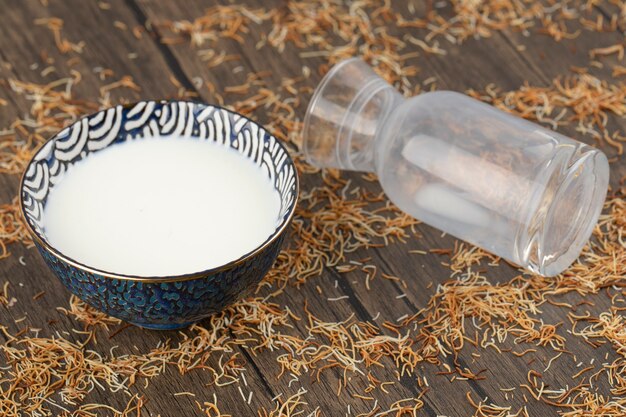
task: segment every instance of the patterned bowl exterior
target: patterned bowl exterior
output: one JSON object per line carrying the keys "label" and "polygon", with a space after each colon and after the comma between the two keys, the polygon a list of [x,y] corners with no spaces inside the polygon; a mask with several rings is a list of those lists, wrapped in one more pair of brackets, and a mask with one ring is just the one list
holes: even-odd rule
{"label": "patterned bowl exterior", "polygon": [[[285,148],[261,126],[241,115],[216,106],[184,101],[144,101],[131,105],[114,107],[83,118],[57,134],[38,151],[30,162],[23,177],[20,189],[21,209],[36,246],[47,264],[69,290],[90,305],[113,316],[143,327],[158,329],[172,329],[186,326],[222,309],[243,296],[261,280],[276,259],[295,209],[298,192],[298,180],[295,167]],[[176,135],[217,142],[235,149],[258,165],[273,183],[281,198],[281,209],[275,232],[257,249],[232,262],[217,268],[185,275],[162,277],[146,277],[130,276],[99,270],[83,264],[61,253],[48,243],[44,233],[43,211],[49,191],[61,180],[68,167],[93,153],[113,145],[137,138]]]}

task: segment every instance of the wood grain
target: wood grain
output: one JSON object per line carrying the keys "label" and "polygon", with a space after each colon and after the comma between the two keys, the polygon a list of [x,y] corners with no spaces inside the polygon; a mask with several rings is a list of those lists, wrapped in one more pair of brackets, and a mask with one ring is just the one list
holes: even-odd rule
{"label": "wood grain", "polygon": [[[214,102],[216,98],[206,87],[196,87],[196,78],[224,87],[245,83],[247,73],[268,71],[267,88],[278,88],[283,77],[301,75],[303,61],[297,48],[289,43],[281,53],[271,48],[254,48],[269,24],[251,27],[244,44],[222,38],[209,47],[239,55],[240,59],[211,68],[197,58],[197,50],[188,44],[163,45],[157,23],[166,20],[194,19],[215,2],[197,0],[182,2],[135,0],[111,2],[111,9],[103,10],[97,2],[53,1],[46,7],[36,0],[4,0],[0,20],[0,77],[45,83],[78,70],[82,78],[74,93],[83,98],[98,97],[101,85],[128,74],[141,88],[141,92],[113,91],[112,101],[175,97],[180,88],[169,80],[173,78],[202,101]],[[298,312],[308,302],[308,308],[322,319],[341,321],[354,314],[357,319],[381,326],[382,322],[415,313],[426,305],[438,286],[450,277],[447,255],[419,255],[408,251],[452,247],[455,240],[426,225],[417,226],[418,235],[405,243],[351,253],[351,259],[370,257],[380,271],[402,278],[405,284],[376,277],[366,290],[363,272],[340,274],[328,267],[320,277],[298,289],[289,287],[275,302]],[[345,392],[337,400],[336,391],[342,375],[334,370],[322,373],[318,383],[307,374],[293,381],[289,376],[277,377],[281,371],[272,351],[255,352],[242,346],[237,353],[246,363],[247,387],[240,384],[219,388],[207,385],[212,376],[198,370],[182,376],[173,366],[144,386],[143,380],[130,389],[146,398],[145,415],[160,416],[200,415],[195,402],[211,401],[215,392],[222,410],[235,416],[255,415],[260,407],[272,410],[276,395],[289,396],[302,387],[307,389],[308,414],[318,406],[324,416],[346,415],[349,406],[353,415],[370,412],[375,402],[354,397],[367,387],[366,379],[353,375]],[[481,90],[491,83],[505,90],[517,88],[526,81],[533,85],[548,85],[555,76],[569,72],[570,66],[588,66],[588,49],[621,42],[621,34],[584,32],[575,40],[558,42],[546,37],[524,37],[520,33],[504,31],[486,40],[472,40],[449,48],[447,56],[422,55],[414,61],[422,69],[416,82],[435,76],[437,89]],[[379,379],[398,382],[391,387],[392,396],[379,392],[372,394],[380,407],[390,406],[395,400],[421,395],[416,378],[427,378],[430,389],[424,396],[423,416],[468,416],[474,412],[465,398],[467,391],[474,397],[512,406],[513,410],[526,406],[531,416],[556,415],[555,410],[542,402],[526,402],[520,391],[508,396],[500,389],[520,385],[530,368],[543,371],[554,353],[540,348],[537,353],[518,358],[491,350],[465,349],[459,358],[460,364],[476,372],[485,369],[486,380],[449,382],[449,377],[435,375],[441,368],[424,364],[412,374],[396,378],[396,366],[388,357],[383,360],[384,367],[374,370]],[[10,282],[10,292],[19,302],[10,308],[0,306],[0,320],[12,333],[28,327],[46,335],[61,334],[79,338],[73,331],[81,326],[56,309],[67,306],[69,294],[46,267],[36,251],[13,244],[10,257],[0,261],[0,278]],[[180,340],[185,332],[157,332],[122,326],[98,333],[97,341],[89,342],[87,348],[106,353],[115,346],[118,353],[147,352],[165,339]],[[561,358],[544,378],[547,385],[571,386],[577,363],[603,359],[608,347],[595,350],[571,337],[563,325],[558,329],[577,356]],[[72,41],[85,41],[84,53],[71,55],[76,58],[72,66],[67,66],[68,56],[59,52],[48,29],[33,23],[37,18],[54,16],[64,18],[63,35]],[[0,122],[5,126],[18,115],[28,113],[31,103],[0,87],[0,97],[10,101],[8,106],[0,107]],[[96,389],[86,400],[123,408],[129,398]],[[16,195],[18,177],[0,175],[0,202],[7,203]],[[503,282],[518,273],[506,264],[487,268],[485,274],[494,282]],[[547,323],[567,322],[565,311],[546,305],[540,316]],[[355,173],[344,175],[356,185],[380,193],[379,187]],[[612,185],[626,174],[626,164],[622,160],[613,164]],[[608,298],[594,297],[595,306],[586,309],[602,312],[609,305]],[[42,52],[52,60],[55,71],[43,76]],[[252,7],[282,7],[283,2],[248,1]],[[115,75],[105,83],[94,69],[110,68]],[[304,190],[320,180],[314,174],[302,177]],[[588,143],[589,139],[568,126],[563,132]],[[325,61],[310,57],[305,64],[315,70]],[[307,81],[312,89],[322,78],[316,70]],[[267,113],[261,108],[254,117],[262,123],[269,122]],[[144,36],[137,40],[130,29],[138,26],[144,27]],[[520,351],[526,349],[509,339],[501,345]],[[240,396],[239,387],[246,393],[254,392],[250,405]],[[626,131],[625,119],[613,118],[610,122]],[[306,338],[306,330],[297,323],[292,332]],[[302,118],[309,97],[304,97],[297,110]],[[574,303],[581,299],[569,294],[563,299]],[[121,30],[114,23],[123,22],[129,29]],[[196,396],[173,395],[189,391]],[[32,300],[40,291],[46,291],[39,299]],[[516,47],[522,43],[527,47],[522,52]],[[609,77],[609,64],[602,73]],[[347,299],[328,301],[345,295]],[[614,149],[605,149],[613,157]]]}

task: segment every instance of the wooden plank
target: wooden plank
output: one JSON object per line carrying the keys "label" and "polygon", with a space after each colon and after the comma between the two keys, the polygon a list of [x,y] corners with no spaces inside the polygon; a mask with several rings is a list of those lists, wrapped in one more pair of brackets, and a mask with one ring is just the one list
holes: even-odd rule
{"label": "wooden plank", "polygon": [[[587,67],[589,60],[588,50],[603,44],[618,43],[621,39],[618,33],[608,35],[583,31],[576,40],[557,42],[547,37],[533,36],[527,38],[515,32],[506,31],[495,35],[496,42],[470,40],[458,48],[450,48],[447,56],[430,58],[422,61],[423,77],[435,76],[438,80],[438,88],[465,91],[470,88],[481,90],[491,83],[505,90],[517,88],[527,81],[532,85],[547,86],[558,75],[568,73],[571,65]],[[530,369],[543,373],[553,355],[546,349],[517,360],[510,355],[503,356],[490,349],[473,350],[469,349],[461,353],[461,359],[475,369],[487,369],[488,379],[476,383],[495,403],[511,405],[515,410],[527,405],[532,414],[547,415],[553,412],[553,408],[534,402],[528,405],[518,391],[516,397],[507,399],[500,389],[526,378],[525,374]],[[403,245],[377,249],[381,264],[387,265],[392,274],[402,277],[413,277],[420,264],[413,259],[405,257],[406,251],[414,249],[425,250],[435,247],[453,247],[453,240],[438,238],[436,231],[423,227],[419,231],[432,238]],[[545,383],[554,386],[573,385],[570,376],[577,372],[576,366],[604,356],[609,350],[594,350],[583,342],[569,335],[566,326],[561,326],[558,333],[567,339],[567,346],[575,352],[575,356],[558,361],[558,367],[551,368]],[[416,307],[423,306],[434,293],[434,289],[427,291],[413,279],[408,279],[407,299]],[[511,268],[503,265],[497,268],[488,268],[486,274],[492,282],[505,282],[516,274]],[[542,318],[548,323],[567,323],[565,310],[546,306],[542,311]],[[609,297],[592,297],[596,305],[589,310],[594,314],[607,310],[610,305]],[[626,164],[620,159],[612,165],[612,183],[616,185]],[[448,277],[445,269],[427,275],[434,288]],[[579,134],[569,125],[561,131],[579,140],[596,145],[590,137]],[[569,295],[562,301],[574,304],[581,301],[577,296]],[[610,79],[610,71],[605,70],[596,75],[603,79]],[[599,145],[610,156],[614,156],[615,149]],[[501,347],[516,348],[516,343],[509,341]],[[531,359],[538,359],[532,368],[525,364]],[[385,259],[403,259],[403,262],[385,262]],[[613,115],[612,120],[618,124],[624,121]],[[519,51],[517,45],[526,45],[524,52]],[[520,351],[528,347],[522,345],[516,349]],[[480,360],[473,357],[480,352]],[[600,392],[608,393],[605,386]]]}
{"label": "wooden plank", "polygon": [[[252,37],[243,45],[226,40],[220,40],[211,47],[217,50],[228,50],[238,53],[248,64],[247,71],[262,72],[270,71],[271,75],[266,80],[269,86],[278,86],[286,74],[293,76],[302,74],[298,49],[288,46],[280,53],[264,48],[262,53],[258,53],[252,48],[261,37]],[[341,286],[339,290],[332,289],[322,298],[317,294],[314,286],[306,286],[297,292],[286,293],[277,299],[295,310],[307,300],[311,310],[322,319],[340,322],[350,316],[355,305],[348,302],[332,302],[332,309],[328,308],[328,298],[344,296],[352,291],[352,285],[345,285],[345,281],[340,276]],[[345,405],[350,404],[352,413],[367,412],[373,407],[371,402],[361,400],[351,401],[342,394],[342,402],[346,401],[344,408],[337,408],[337,403],[323,400],[334,396],[337,389],[337,375],[322,374],[321,384],[306,386],[309,390],[307,395],[313,404],[320,406],[324,415],[335,415],[346,412]],[[173,46],[172,53],[180,63],[189,80],[198,76],[211,82],[226,85],[228,81],[236,85],[244,81],[244,77],[231,81],[232,72],[241,62],[224,64],[228,72],[215,75],[213,69],[209,69],[193,56],[195,51],[186,44]],[[163,20],[162,15],[174,20],[189,19],[202,14],[206,5],[189,2],[183,10],[171,3],[138,2],[153,27]],[[278,374],[274,357],[270,353],[255,357],[255,362],[263,374],[271,381],[279,393],[295,392],[297,388],[291,385],[289,380],[276,380],[272,377]],[[398,395],[393,397],[381,396],[377,398],[381,406],[389,406],[397,399],[418,395],[417,384],[413,381],[403,379],[403,386],[394,389]],[[436,400],[431,405],[427,399],[427,406],[432,414],[444,412],[451,402]],[[327,288],[336,278],[329,273],[315,282],[323,288]],[[360,390],[351,390],[355,393],[361,393],[366,386],[361,386],[360,380],[353,378],[351,384]],[[355,308],[367,313],[358,315],[359,320],[366,320],[374,315],[365,308]],[[263,122],[266,115],[261,108],[254,116]],[[304,187],[310,186],[312,180],[304,176],[302,180]],[[463,400],[464,391],[457,391],[457,402]],[[310,67],[315,68],[323,61],[314,59]],[[383,373],[382,380],[391,380],[393,375]],[[316,76],[310,83],[313,88],[320,80]],[[404,314],[413,314],[416,310],[405,308]],[[260,34],[254,29],[250,29],[251,36]],[[302,115],[306,103],[302,103],[299,109]],[[359,175],[352,175],[351,179],[358,181]],[[355,253],[356,258],[361,254],[366,256],[368,252]],[[306,335],[305,329],[299,329],[302,336]],[[392,368],[393,364],[385,360],[386,365]],[[393,291],[393,287],[387,287],[384,291]],[[321,399],[313,402],[312,397]],[[358,299],[352,300],[360,304]]]}
{"label": "wooden plank", "polygon": [[[551,75],[539,70],[540,64],[517,51],[516,44],[503,35],[495,35],[495,39],[476,41],[470,40],[461,47],[451,48],[445,58],[427,56],[419,62],[424,71],[421,77],[435,76],[440,80],[437,87],[463,91],[469,88],[482,89],[495,80],[500,88],[515,89],[525,81],[540,85],[547,85],[554,75],[568,71],[570,63],[579,61],[569,59],[571,44],[552,44],[550,50],[559,49],[555,61],[561,66]],[[379,281],[372,284],[372,291],[366,291],[361,284],[349,274],[344,278],[325,276],[326,280],[341,279],[343,294],[350,294],[350,300],[345,301],[346,306],[332,309],[352,308],[359,313],[360,320],[367,320],[381,312],[385,318],[414,313],[427,302],[437,285],[443,282],[449,275],[448,269],[429,260],[422,262],[406,255],[409,249],[428,249],[434,247],[452,247],[453,239],[442,239],[439,232],[422,225],[418,230],[423,237],[406,245],[390,246],[376,250],[376,260],[372,262],[390,273],[405,278],[409,285],[406,290],[388,283]],[[543,371],[551,358],[548,350],[516,360],[488,351],[481,351],[480,361],[471,355],[473,351],[463,352],[461,360],[479,371],[481,365],[488,369],[489,378],[485,381],[469,383],[457,390],[451,390],[440,380],[429,378],[431,384],[441,382],[432,392],[443,393],[448,401],[441,401],[440,395],[426,395],[427,402],[433,403],[437,412],[454,415],[460,404],[465,404],[462,396],[469,390],[478,398],[488,397],[497,402],[509,403],[515,409],[528,405],[520,393],[512,402],[498,389],[518,384],[525,379],[528,368],[527,362],[535,356],[538,361],[536,368]],[[202,9],[190,7],[180,11],[172,6],[149,3],[139,3],[146,8],[153,21],[158,21],[160,16],[170,16],[174,19],[188,19],[201,13]],[[280,55],[268,60],[273,51],[265,52],[259,63],[251,62],[256,71],[267,68],[270,62],[285,62],[289,67],[299,60],[297,52],[288,46]],[[189,59],[190,51],[183,46],[173,50],[185,71],[192,75],[202,70],[196,60]],[[562,360],[558,369],[553,370],[550,376],[562,387],[575,371],[575,363]],[[511,278],[516,272],[505,265],[488,273],[490,278],[501,281]],[[565,319],[563,311],[547,308],[543,315],[547,321],[558,323]],[[579,360],[589,360],[599,354],[578,342],[576,346]],[[582,50],[581,43],[594,47],[600,37],[592,33],[583,33],[582,38],[575,40]],[[550,413],[552,409],[547,405],[535,402],[528,406],[539,415]],[[388,303],[391,294],[402,296],[405,292],[407,303]],[[346,175],[357,185],[367,187],[358,174]],[[427,276],[432,285],[430,290],[424,286],[430,283],[418,280],[422,276]],[[303,288],[310,300],[315,298],[313,291]],[[355,253],[355,257],[371,255],[371,251]],[[323,62],[310,60],[312,68]],[[597,306],[599,311],[607,306],[605,301]],[[539,44],[553,41],[539,37]],[[253,44],[260,39],[254,38],[245,43]],[[318,82],[319,77],[313,78],[312,87]],[[560,333],[566,336],[566,330],[562,328]],[[378,298],[377,294],[389,294]],[[329,285],[320,285],[327,290]],[[298,73],[294,67],[291,73]],[[495,363],[502,365],[494,368]]]}
{"label": "wooden plank", "polygon": [[[277,91],[284,76],[300,76],[303,62],[315,71],[305,83],[312,89],[322,77],[315,70],[326,62],[321,58],[301,58],[299,50],[289,43],[282,53],[268,46],[257,51],[256,44],[271,27],[252,25],[244,43],[222,39],[202,47],[239,55],[239,59],[210,68],[198,56],[198,49],[185,44],[163,45],[158,23],[170,19],[194,19],[215,2],[186,1],[184,8],[172,2],[126,1],[103,11],[97,3],[53,4],[44,9],[35,1],[13,2],[0,17],[0,57],[13,65],[5,76],[44,83],[77,69],[84,79],[76,87],[77,97],[97,98],[100,86],[128,74],[143,88],[140,93],[116,89],[114,100],[176,96],[178,88],[167,79],[172,74],[186,90],[196,90],[201,100],[213,102],[219,98],[206,88],[206,81],[222,88],[245,83],[248,72],[268,72],[265,81],[269,89]],[[519,359],[490,350],[464,350],[460,357],[461,363],[476,372],[486,367],[487,380],[448,382],[447,377],[435,375],[443,368],[423,364],[410,376],[404,376],[390,388],[393,396],[374,390],[375,401],[356,398],[368,386],[365,379],[355,373],[337,400],[336,393],[342,374],[335,370],[323,372],[318,383],[307,374],[295,379],[288,375],[278,378],[280,371],[275,352],[244,349],[237,351],[245,360],[248,385],[241,383],[222,388],[204,387],[212,378],[207,372],[192,372],[182,376],[171,367],[144,389],[142,380],[131,391],[146,395],[146,411],[151,415],[176,415],[196,408],[195,401],[212,401],[212,393],[218,392],[220,409],[234,415],[253,415],[259,407],[273,408],[272,397],[282,394],[282,399],[306,387],[307,413],[319,406],[323,415],[345,415],[349,403],[352,414],[369,412],[375,403],[385,408],[398,399],[420,395],[416,378],[427,378],[431,389],[423,398],[425,415],[467,415],[474,411],[464,398],[467,391],[477,400],[485,398],[517,408],[527,406],[532,415],[550,415],[554,409],[540,402],[526,402],[519,389],[512,398],[499,389],[518,385],[525,380],[531,358],[536,360],[532,369],[544,370],[555,353],[545,348]],[[434,294],[438,285],[449,279],[448,257],[411,254],[407,251],[452,247],[455,241],[424,225],[417,226],[419,236],[404,244],[355,252],[350,259],[371,258],[380,271],[401,277],[407,285],[376,276],[366,289],[364,272],[340,274],[330,268],[298,290],[291,287],[274,300],[302,316],[304,304],[322,320],[341,321],[354,314],[358,320],[374,322],[381,329],[384,320],[394,321],[401,316],[415,314]],[[516,89],[526,80],[536,85],[547,85],[555,75],[567,72],[569,64],[585,65],[587,49],[601,45],[610,37],[584,32],[577,41],[558,43],[540,37],[522,38],[514,32],[449,48],[447,57],[425,55],[414,60],[422,70],[415,83],[435,75],[438,87],[463,91],[469,88],[482,89],[493,81],[503,89]],[[3,323],[26,318],[9,329],[15,332],[27,325],[48,332],[72,332],[77,324],[57,312],[54,308],[67,305],[67,293],[34,252],[13,246],[14,255],[0,263],[2,274],[7,276],[19,304],[1,311]],[[98,344],[90,343],[89,347],[105,353],[115,345],[120,352],[145,352],[167,337],[177,342],[183,337],[176,332],[152,332],[127,327],[109,339],[112,332],[98,332]],[[59,54],[46,27],[36,26],[23,34],[10,30],[41,17],[64,16],[63,35],[72,41],[85,40],[83,54]],[[577,363],[567,356],[557,362],[545,380],[557,386],[569,385]],[[30,103],[19,96],[8,109],[0,107],[0,121],[10,120],[28,110]],[[574,344],[578,362],[603,357],[606,350],[596,351],[569,337],[567,345]],[[505,282],[518,272],[505,265],[485,271],[491,282]],[[16,192],[16,177],[0,176],[0,198],[7,202]],[[89,399],[122,408],[127,398],[96,391]],[[383,359],[383,367],[372,371],[381,380],[395,380],[396,365],[388,358]],[[546,306],[541,317],[551,324],[567,320],[563,310]],[[56,74],[42,75],[41,50],[53,58]],[[345,174],[354,184],[380,193],[379,186],[363,180],[360,174]],[[103,83],[93,71],[94,67],[113,68],[116,76]],[[261,107],[253,116],[264,124],[271,124],[270,115]],[[305,190],[320,181],[317,175],[303,175],[303,186]],[[307,337],[305,322],[295,322],[294,335]],[[596,312],[607,308],[606,298],[594,297]],[[131,31],[136,26],[148,27],[140,40],[136,40]],[[240,395],[239,388],[254,395],[250,406]],[[523,351],[528,345],[518,346],[511,339],[501,345]],[[251,7],[271,7],[282,3],[250,2]],[[236,94],[224,95],[227,104],[234,104],[239,98]],[[302,118],[308,97],[303,97],[297,111]],[[548,42],[551,59],[539,57]],[[519,44],[531,45],[522,54],[515,46]],[[29,301],[43,289],[47,292],[35,301]],[[188,390],[197,396],[173,395]],[[558,331],[567,338],[567,329],[563,325]],[[58,321],[48,328],[48,320]],[[76,58],[71,66],[66,61]],[[208,363],[215,366],[217,358]]]}
{"label": "wooden plank", "polygon": [[[74,98],[97,101],[101,87],[128,75],[141,87],[141,93],[130,90],[111,90],[111,102],[136,100],[140,98],[165,98],[177,96],[179,88],[169,80],[176,72],[145,32],[141,39],[136,39],[131,32],[139,23],[130,9],[123,7],[101,10],[96,2],[55,3],[43,9],[37,1],[17,2],[9,5],[0,17],[0,46],[3,61],[12,64],[7,78],[45,84],[76,71],[81,74],[81,81],[74,88]],[[41,336],[59,334],[78,341],[84,338],[72,332],[81,326],[55,309],[60,306],[67,307],[69,293],[47,268],[36,251],[13,245],[10,249],[14,254],[1,262],[2,277],[10,282],[10,293],[20,301],[10,308],[2,308],[3,323],[19,322],[8,327],[13,334],[25,328],[40,329]],[[183,376],[169,366],[158,381],[144,388],[142,381],[132,387],[131,392],[143,395],[148,399],[143,411],[151,415],[178,416],[180,409],[196,410],[195,401],[213,401],[212,388],[206,386],[212,379],[211,374],[194,372]],[[132,327],[115,334],[123,325],[108,332],[98,332],[98,345],[91,341],[86,347],[106,354],[115,345],[117,354],[148,352],[167,338],[176,344],[184,337],[176,332],[154,332]],[[270,407],[272,395],[266,392],[258,377],[249,378],[250,390],[254,390],[254,401],[248,406],[234,386],[220,391],[220,398],[227,401],[229,410],[236,415],[254,414],[259,406]],[[58,51],[49,30],[43,26],[31,25],[37,18],[64,16],[63,37],[74,42],[84,39],[85,47],[82,54],[63,54]],[[85,401],[106,404],[121,410],[129,399],[126,395],[112,396],[105,391],[96,389]],[[27,114],[32,103],[20,96],[10,107],[0,108],[2,124],[12,122],[18,114]],[[8,202],[16,195],[18,178],[14,176],[0,176],[1,201]],[[114,74],[104,81],[99,78],[99,68],[113,70]],[[20,32],[10,29],[26,25],[32,26],[32,30]],[[219,356],[215,356],[208,362],[209,366],[217,367]],[[53,65],[55,71],[41,74],[46,65]],[[197,397],[173,394],[191,390]],[[41,53],[49,57],[49,62],[41,62]],[[32,298],[43,292],[35,302]],[[91,30],[95,26],[99,27],[98,31]],[[8,91],[7,97],[15,97]]]}

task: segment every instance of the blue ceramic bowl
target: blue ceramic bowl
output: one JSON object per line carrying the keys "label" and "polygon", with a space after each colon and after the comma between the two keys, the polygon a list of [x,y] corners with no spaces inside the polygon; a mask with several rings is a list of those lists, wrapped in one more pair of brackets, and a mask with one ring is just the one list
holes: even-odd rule
{"label": "blue ceramic bowl", "polygon": [[[20,186],[20,206],[37,248],[49,266],[69,290],[90,305],[113,316],[140,326],[155,329],[172,329],[186,326],[222,309],[243,296],[261,280],[273,263],[278,254],[294,212],[298,194],[298,179],[294,164],[283,145],[262,127],[243,116],[219,107],[197,103],[180,101],[144,101],[135,104],[110,108],[82,118],[53,137],[36,153],[28,165]],[[49,192],[61,179],[69,166],[91,154],[138,136],[154,136],[180,135],[222,143],[239,151],[242,155],[254,161],[272,181],[281,198],[280,222],[273,234],[259,247],[238,259],[219,267],[184,275],[141,277],[100,270],[81,263],[55,249],[46,239],[42,216]]]}

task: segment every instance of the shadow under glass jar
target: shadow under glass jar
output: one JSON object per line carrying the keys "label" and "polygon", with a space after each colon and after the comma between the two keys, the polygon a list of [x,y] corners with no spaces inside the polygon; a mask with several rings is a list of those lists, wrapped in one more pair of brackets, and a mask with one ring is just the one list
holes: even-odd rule
{"label": "shadow under glass jar", "polygon": [[317,89],[307,111],[304,126],[304,150],[307,160],[315,166],[376,173],[387,196],[402,210],[424,222],[545,277],[559,274],[574,261],[589,238],[601,211],[608,187],[609,169],[607,158],[601,151],[459,93],[444,91],[430,92],[406,99],[360,59],[354,58],[339,63],[330,70]]}

